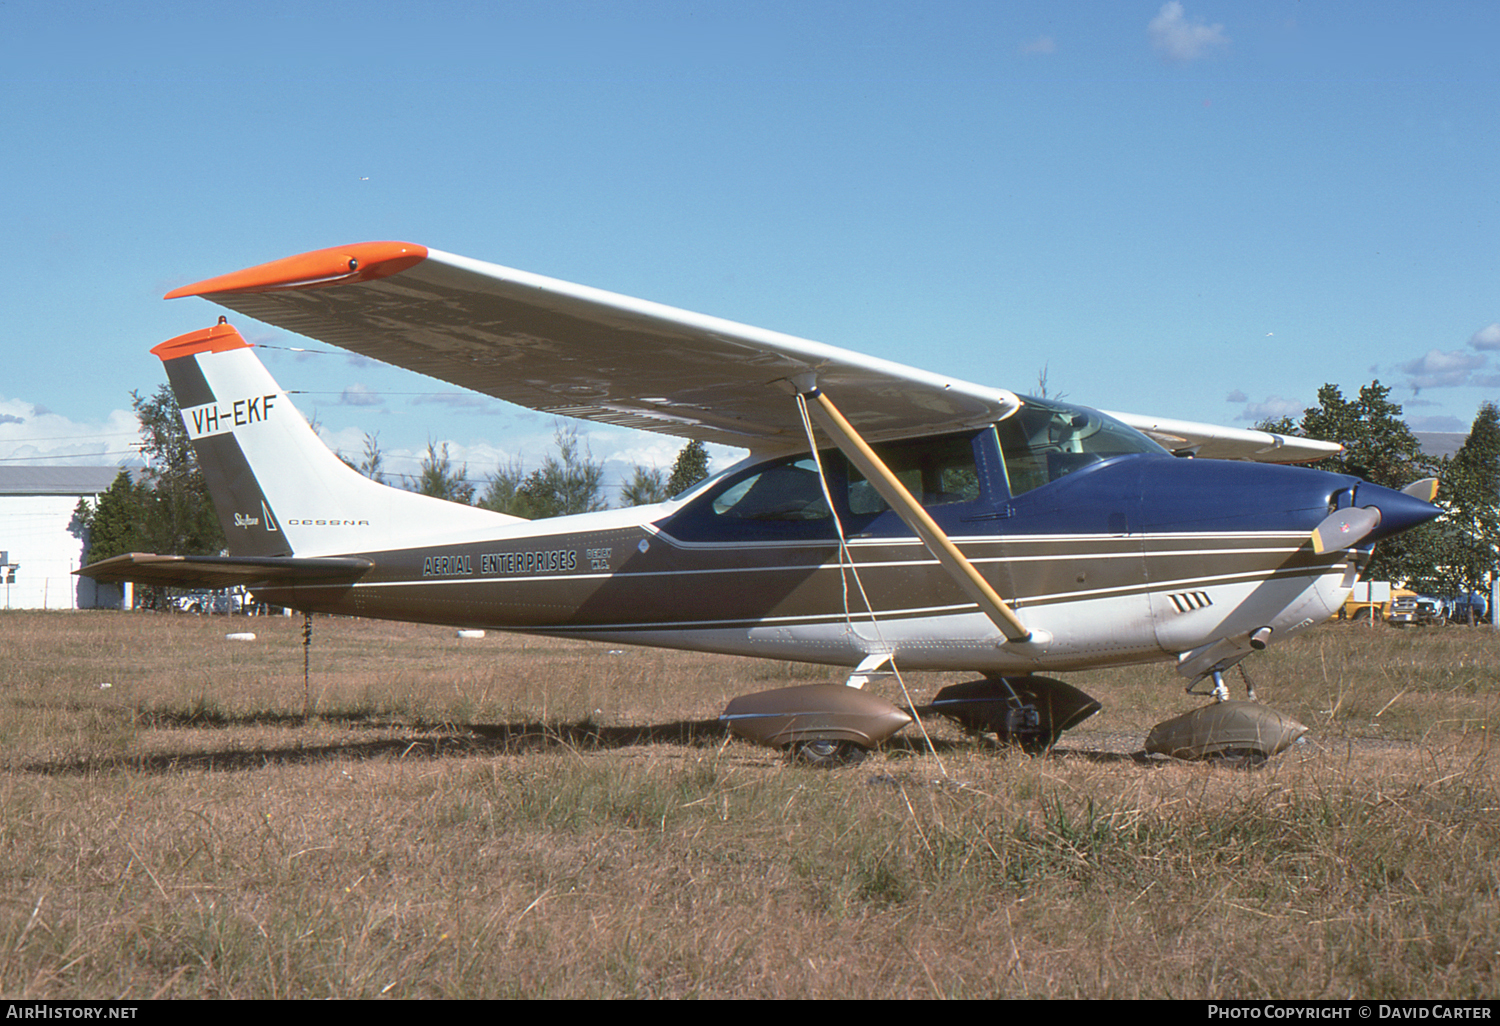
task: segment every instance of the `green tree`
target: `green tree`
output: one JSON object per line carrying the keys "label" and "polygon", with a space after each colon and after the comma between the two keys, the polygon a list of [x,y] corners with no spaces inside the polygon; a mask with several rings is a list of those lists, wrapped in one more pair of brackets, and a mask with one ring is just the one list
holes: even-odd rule
{"label": "green tree", "polygon": [[1326,383],[1318,392],[1318,405],[1305,410],[1297,435],[1337,442],[1344,446],[1344,452],[1316,464],[1321,469],[1356,475],[1375,484],[1398,489],[1430,473],[1435,464],[1423,452],[1414,434],[1401,418],[1402,406],[1389,400],[1390,389],[1376,381],[1361,388],[1357,400],[1345,400],[1338,386]]}
{"label": "green tree", "polygon": [[[74,516],[88,537],[85,562],[91,563],[133,551],[186,555],[218,554],[225,546],[223,531],[181,417],[176,398],[169,387],[163,384],[150,398],[131,392],[132,405],[140,424],[141,451],[148,461],[147,467],[133,472],[121,471],[95,505],[81,499]],[[141,605],[160,607],[165,589],[152,588],[140,590]]]}
{"label": "green tree", "polygon": [[144,548],[143,522],[149,496],[145,485],[134,482],[129,471],[121,470],[108,489],[92,504],[86,499],[80,499],[73,515],[83,529],[86,548],[83,558],[85,565]]}
{"label": "green tree", "polygon": [[167,385],[163,385],[149,398],[132,391],[132,404],[140,424],[142,452],[149,466],[139,475],[146,488],[140,541],[144,551],[188,555],[217,554],[226,546],[223,531],[173,393]]}
{"label": "green tree", "polygon": [[478,503],[481,507],[505,514],[531,519],[532,514],[520,491],[527,477],[519,460],[513,460],[490,478],[485,493]]}
{"label": "green tree", "polygon": [[1493,515],[1497,498],[1500,494],[1500,409],[1495,402],[1485,402],[1481,406],[1472,424],[1470,433],[1464,444],[1455,455],[1454,462],[1464,467],[1476,489],[1473,500],[1477,505]]}
{"label": "green tree", "polygon": [[455,470],[449,454],[447,442],[442,443],[440,450],[433,441],[429,439],[426,455],[423,459],[413,490],[422,494],[468,505],[473,503],[475,488],[467,479],[467,469],[466,464]]}
{"label": "green tree", "polygon": [[540,468],[525,474],[519,461],[513,463],[492,477],[480,505],[496,511],[530,519],[539,519],[601,510],[608,507],[602,497],[603,464],[592,460],[586,445],[579,440],[577,428],[558,426],[554,434],[556,454],[548,456]]}
{"label": "green tree", "polygon": [[670,497],[666,475],[657,467],[648,468],[642,465],[635,465],[630,478],[621,489],[621,506],[626,507],[648,505],[661,502]]}
{"label": "green tree", "polygon": [[559,427],[554,432],[557,455],[549,455],[540,469],[532,472],[520,488],[535,519],[598,511],[608,507],[602,497],[603,463],[593,461],[587,447],[579,441],[577,427]]}
{"label": "green tree", "polygon": [[1464,445],[1439,468],[1440,492],[1437,500],[1447,511],[1430,536],[1427,555],[1431,569],[1431,585],[1422,589],[1448,595],[1489,591],[1496,567],[1496,553],[1500,551],[1500,408],[1488,401],[1479,410]]}
{"label": "green tree", "polygon": [[[1402,406],[1389,400],[1390,389],[1377,380],[1360,389],[1357,399],[1347,400],[1337,385],[1325,384],[1318,392],[1318,405],[1306,409],[1297,430],[1287,433],[1341,443],[1345,451],[1314,464],[1318,469],[1353,475],[1378,485],[1399,489],[1422,477],[1431,476],[1437,464],[1422,452],[1419,441],[1401,418]],[[1380,542],[1364,575],[1368,579],[1407,582],[1430,572],[1435,536],[1430,524]]]}
{"label": "green tree", "polygon": [[709,460],[704,443],[698,440],[692,440],[686,444],[677,456],[666,487],[667,495],[672,496],[680,494],[708,475]]}
{"label": "green tree", "polygon": [[1255,429],[1272,433],[1290,436],[1302,436],[1298,423],[1289,416],[1283,416],[1279,418],[1262,420],[1255,423]]}
{"label": "green tree", "polygon": [[380,484],[387,484],[384,469],[384,457],[378,443],[378,433],[373,434],[365,432],[363,442],[364,447],[362,459],[358,463],[341,452],[337,453],[339,459],[352,469]]}

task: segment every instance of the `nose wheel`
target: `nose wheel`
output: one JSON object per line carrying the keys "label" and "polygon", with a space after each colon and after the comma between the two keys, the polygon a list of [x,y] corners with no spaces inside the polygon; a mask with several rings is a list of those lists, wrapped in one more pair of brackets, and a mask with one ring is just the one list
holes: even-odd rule
{"label": "nose wheel", "polygon": [[1215,669],[1208,674],[1213,683],[1212,689],[1207,693],[1196,690],[1199,681],[1192,682],[1185,689],[1186,693],[1196,695],[1210,695],[1217,704],[1230,700],[1230,692],[1223,680],[1222,671]]}
{"label": "nose wheel", "polygon": [[1145,751],[1184,760],[1210,760],[1245,766],[1256,765],[1288,748],[1307,732],[1307,728],[1292,718],[1258,703],[1238,701],[1223,701],[1209,704],[1155,726],[1146,738]]}

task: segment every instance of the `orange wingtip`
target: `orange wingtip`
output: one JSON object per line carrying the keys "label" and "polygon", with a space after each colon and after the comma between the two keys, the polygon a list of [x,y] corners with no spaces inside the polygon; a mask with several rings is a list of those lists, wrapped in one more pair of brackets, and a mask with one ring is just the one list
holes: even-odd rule
{"label": "orange wingtip", "polygon": [[188,333],[163,342],[152,349],[151,353],[158,356],[164,362],[170,360],[206,352],[218,353],[238,348],[249,348],[248,344],[233,326],[222,322],[209,328]]}
{"label": "orange wingtip", "polygon": [[424,246],[399,242],[369,242],[315,251],[277,260],[179,288],[167,293],[165,299],[232,293],[247,293],[316,288],[374,280],[402,272],[426,259],[428,251]]}

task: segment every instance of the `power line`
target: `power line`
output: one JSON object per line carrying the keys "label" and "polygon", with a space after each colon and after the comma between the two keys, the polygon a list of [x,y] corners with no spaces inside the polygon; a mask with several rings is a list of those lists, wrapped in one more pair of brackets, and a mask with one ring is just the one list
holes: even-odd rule
{"label": "power line", "polygon": [[139,430],[127,431],[93,434],[58,436],[49,436],[37,437],[27,436],[19,441],[29,442],[79,440],[85,441],[99,439],[138,436]]}
{"label": "power line", "polygon": [[74,460],[124,456],[139,456],[139,450],[132,449],[118,452],[86,453],[63,454],[55,453],[45,455],[25,457],[0,457],[0,463],[13,462]]}

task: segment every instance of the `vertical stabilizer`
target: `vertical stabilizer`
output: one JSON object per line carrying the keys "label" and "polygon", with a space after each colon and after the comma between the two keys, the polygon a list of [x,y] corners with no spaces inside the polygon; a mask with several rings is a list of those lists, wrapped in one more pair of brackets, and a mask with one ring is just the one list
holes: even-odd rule
{"label": "vertical stabilizer", "polygon": [[326,555],[409,546],[426,540],[496,528],[519,522],[518,518],[381,485],[347,466],[323,444],[234,327],[222,323],[166,341],[152,350],[163,362],[232,554],[242,556]]}

